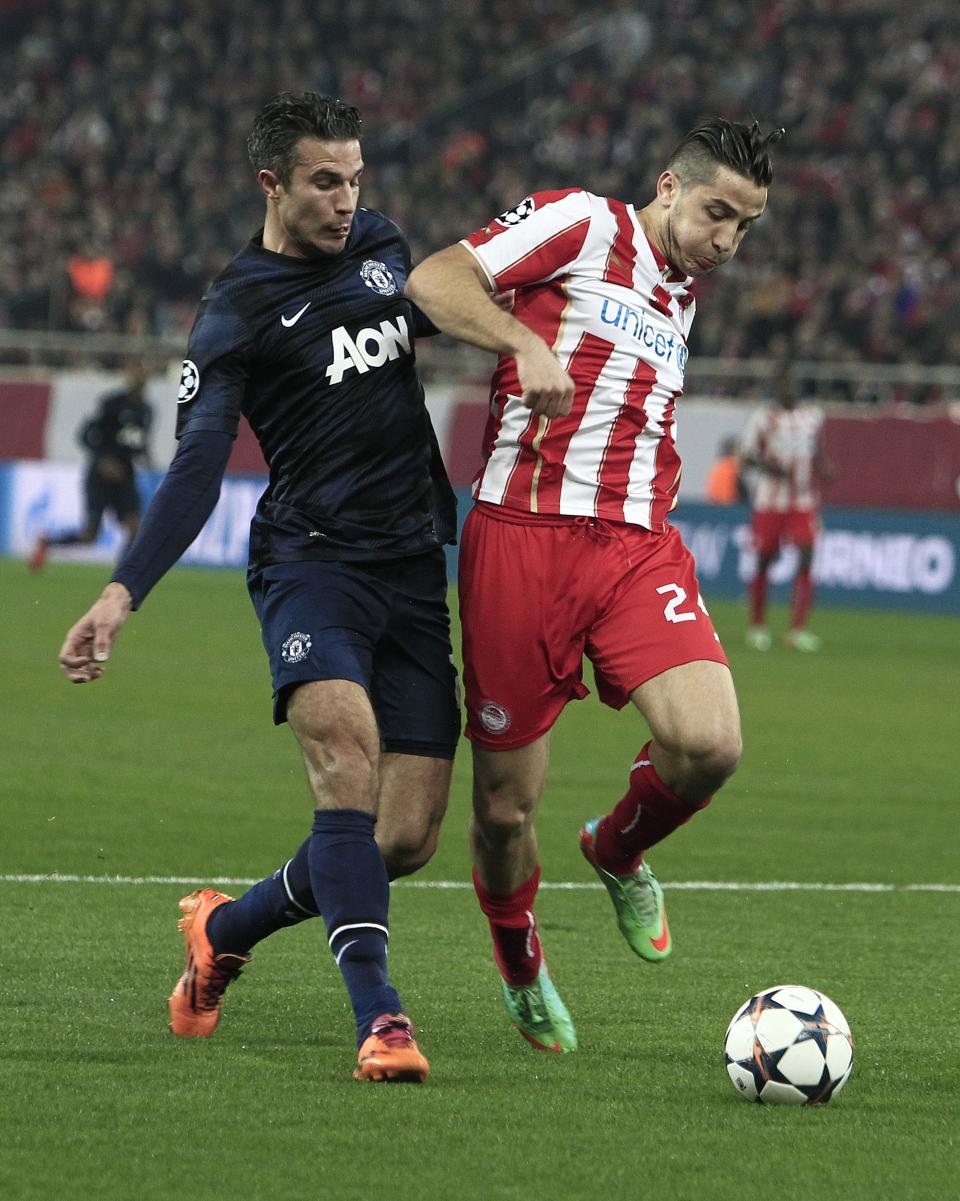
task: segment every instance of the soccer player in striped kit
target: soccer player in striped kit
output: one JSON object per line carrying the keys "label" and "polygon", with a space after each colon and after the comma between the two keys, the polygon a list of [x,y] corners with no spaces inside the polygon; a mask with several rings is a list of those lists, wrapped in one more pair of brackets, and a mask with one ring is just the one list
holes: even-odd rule
{"label": "soccer player in striped kit", "polygon": [[773,642],[765,622],[769,570],[786,541],[794,545],[799,555],[792,588],[790,627],[784,638],[789,648],[812,653],[820,648],[820,638],[805,627],[813,598],[812,560],[819,527],[819,485],[834,478],[834,470],[824,456],[820,444],[824,415],[818,405],[798,400],[795,381],[790,370],[783,370],[776,381],[776,403],[755,410],[746,424],[741,451],[743,465],[756,473],[752,494],[752,537],[757,556],[757,568],[749,587],[750,624],[746,636],[747,645],[758,650],[768,650]]}
{"label": "soccer player in striped kit", "polygon": [[[681,476],[674,429],[695,305],[690,285],[732,258],[750,227],[763,214],[772,173],[769,150],[781,133],[714,118],[685,135],[657,181],[655,198],[642,208],[575,188],[535,193],[476,233],[424,261],[409,277],[407,293],[442,330],[498,354],[480,470],[462,542],[459,572],[468,732],[474,749],[474,805],[471,839],[476,893],[489,922],[510,1020],[535,1047],[558,1052],[576,1049],[574,1025],[547,972],[533,909],[540,873],[534,818],[546,779],[551,729],[567,701],[584,697],[583,655],[593,662],[600,698],[614,709],[633,702],[653,732],[629,770],[627,791],[606,816],[585,822],[580,847],[611,895],[621,931],[635,954],[656,963],[672,950],[661,890],[644,853],[703,808],[736,767],[742,749],[738,708],[727,660],[700,596],[692,558],[669,520]],[[512,314],[497,306],[491,296],[514,291]]]}

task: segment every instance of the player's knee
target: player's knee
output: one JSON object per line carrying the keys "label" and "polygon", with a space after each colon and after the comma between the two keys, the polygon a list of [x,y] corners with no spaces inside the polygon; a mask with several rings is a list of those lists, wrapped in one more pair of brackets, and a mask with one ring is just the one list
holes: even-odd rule
{"label": "player's knee", "polygon": [[701,747],[694,761],[697,772],[704,786],[714,791],[733,775],[739,763],[742,752],[742,741],[738,730],[721,733],[708,741]]}
{"label": "player's knee", "polygon": [[475,814],[475,827],[485,843],[491,848],[504,848],[524,835],[531,825],[532,819],[530,813],[517,809],[485,810],[481,815]]}
{"label": "player's knee", "polygon": [[368,739],[350,732],[319,731],[316,736],[311,736],[304,740],[304,750],[313,766],[318,770],[329,773],[346,773],[368,776],[376,773],[380,752]]}
{"label": "player's knee", "polygon": [[437,849],[439,832],[439,827],[435,825],[386,831],[382,838],[378,830],[377,838],[391,880],[412,874],[427,864]]}
{"label": "player's knee", "polygon": [[379,748],[360,733],[347,730],[315,729],[297,731],[307,766],[310,782],[319,803],[339,803],[351,808],[355,805],[362,807],[376,796],[378,780]]}
{"label": "player's knee", "polygon": [[492,848],[502,847],[519,838],[523,838],[532,825],[545,780],[545,759],[541,749],[535,747],[501,754],[474,753],[473,818],[475,831]]}
{"label": "player's knee", "polygon": [[509,784],[497,788],[476,788],[474,796],[474,822],[483,839],[492,846],[503,846],[515,839],[523,836],[532,823],[538,797]]}
{"label": "player's knee", "polygon": [[699,797],[710,795],[722,786],[736,770],[742,753],[742,743],[739,725],[724,727],[705,728],[699,731],[690,731],[674,739],[658,740],[669,759],[681,795]]}

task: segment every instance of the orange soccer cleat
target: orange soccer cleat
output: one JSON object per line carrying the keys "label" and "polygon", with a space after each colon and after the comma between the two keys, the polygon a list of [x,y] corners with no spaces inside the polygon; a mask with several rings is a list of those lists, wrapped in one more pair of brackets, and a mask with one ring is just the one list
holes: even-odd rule
{"label": "orange soccer cleat", "polygon": [[224,991],[229,983],[236,978],[251,956],[226,953],[215,955],[206,933],[208,918],[219,906],[234,899],[211,888],[196,891],[180,900],[179,906],[184,916],[178,921],[178,927],[185,934],[186,960],[185,968],[169,999],[170,1029],[176,1035],[182,1037],[210,1037],[218,1024]]}
{"label": "orange soccer cleat", "polygon": [[414,1028],[407,1016],[385,1014],[374,1020],[369,1036],[365,1039],[358,1052],[358,1065],[353,1077],[357,1080],[423,1083],[429,1072],[429,1064],[420,1051],[414,1037]]}

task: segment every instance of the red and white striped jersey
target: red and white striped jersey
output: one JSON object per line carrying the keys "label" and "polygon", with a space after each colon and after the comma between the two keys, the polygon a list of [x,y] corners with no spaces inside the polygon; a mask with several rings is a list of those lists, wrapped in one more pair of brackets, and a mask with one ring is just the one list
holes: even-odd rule
{"label": "red and white striped jersey", "polygon": [[472,492],[477,499],[532,513],[591,516],[633,523],[661,532],[675,503],[681,469],[674,438],[675,404],[682,391],[689,333],[695,310],[690,278],[680,273],[648,242],[632,205],[577,189],[537,193],[464,240],[497,291],[516,290],[514,316],[543,337],[577,385],[571,414],[549,418],[533,415],[521,402],[515,359],[501,356],[492,379],[490,409],[484,440],[484,459]]}
{"label": "red and white striped jersey", "polygon": [[741,458],[753,457],[783,469],[786,474],[778,477],[758,470],[753,490],[752,505],[755,510],[782,512],[793,510],[810,511],[817,509],[819,501],[814,465],[825,414],[814,404],[800,403],[790,410],[779,405],[763,406],[753,412],[747,422],[741,442]]}

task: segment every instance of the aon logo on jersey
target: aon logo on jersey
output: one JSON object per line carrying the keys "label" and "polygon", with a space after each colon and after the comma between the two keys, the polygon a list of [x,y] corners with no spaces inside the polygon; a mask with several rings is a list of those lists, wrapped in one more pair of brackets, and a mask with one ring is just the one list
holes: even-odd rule
{"label": "aon logo on jersey", "polygon": [[399,314],[395,323],[388,319],[381,321],[378,326],[361,329],[353,337],[343,325],[332,330],[332,361],[325,374],[330,384],[339,384],[348,371],[355,370],[359,373],[366,373],[372,368],[381,366],[389,360],[396,360],[402,351],[409,354],[411,349],[410,335],[405,317]]}

